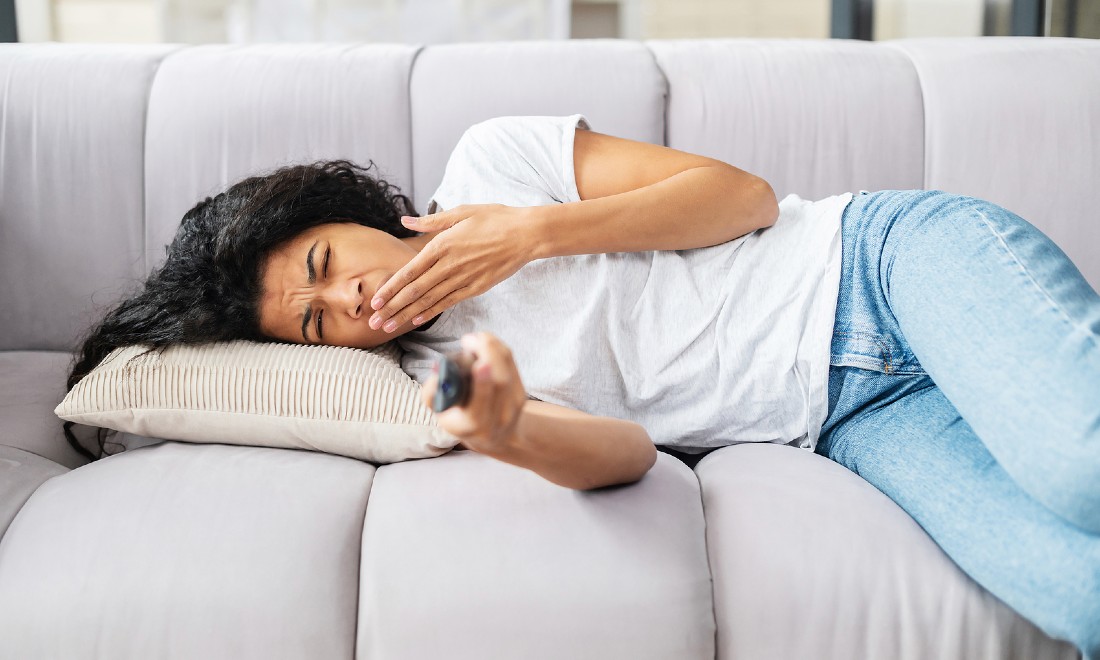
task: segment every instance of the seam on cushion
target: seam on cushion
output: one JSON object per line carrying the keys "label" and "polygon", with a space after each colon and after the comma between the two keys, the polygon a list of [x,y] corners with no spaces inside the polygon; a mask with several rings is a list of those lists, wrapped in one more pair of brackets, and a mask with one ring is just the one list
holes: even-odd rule
{"label": "seam on cushion", "polygon": [[[715,604],[716,600],[713,568],[710,560],[711,554],[708,537],[709,521],[706,514],[705,498],[703,492],[703,487],[696,468],[690,471],[695,476],[699,489],[699,497],[704,526],[703,533],[703,543],[708,575],[708,580],[710,587],[710,607],[708,608],[711,615],[711,621],[714,627],[713,642],[715,651],[717,654],[719,628],[717,624],[717,616],[715,612]],[[695,467],[698,468],[698,461]]]}
{"label": "seam on cushion", "polygon": [[[59,466],[65,468],[66,472],[59,474],[53,475],[44,480],[32,489],[18,506],[15,510],[15,515],[4,529],[0,533],[0,542],[1,544],[8,531],[12,528],[15,521],[23,509],[34,495],[48,482],[58,477],[62,476],[73,469],[68,468],[64,466]],[[52,462],[52,459],[42,457],[37,454],[32,454],[39,457]],[[10,498],[9,503],[15,500]]]}
{"label": "seam on cushion", "polygon": [[917,88],[921,99],[920,107],[922,114],[920,125],[922,129],[922,152],[921,156],[922,170],[922,189],[928,189],[930,178],[930,165],[927,155],[930,151],[929,145],[930,133],[928,126],[928,117],[924,77],[920,66],[908,50],[896,44],[885,43],[881,45],[904,55],[913,68],[918,82]]}
{"label": "seam on cushion", "polygon": [[150,265],[149,261],[148,210],[147,206],[148,166],[147,151],[148,147],[149,127],[148,117],[154,88],[158,79],[160,70],[165,60],[174,55],[188,49],[187,47],[180,46],[165,53],[157,59],[156,64],[149,81],[145,96],[145,101],[142,111],[141,158],[141,234],[140,243],[143,280],[149,272]]}
{"label": "seam on cushion", "polygon": [[413,53],[409,64],[406,85],[406,93],[409,135],[408,136],[408,149],[410,169],[410,193],[409,197],[413,200],[413,212],[419,213],[415,208],[415,203],[417,192],[415,179],[416,165],[414,146],[414,131],[412,105],[413,105],[412,90],[412,82],[416,63],[421,53],[426,48],[422,45],[417,45],[416,49]]}
{"label": "seam on cushion", "polygon": [[656,53],[653,49],[651,43],[652,40],[643,40],[642,45],[648,54],[661,81],[661,87],[660,91],[662,99],[661,115],[662,129],[662,133],[661,138],[663,146],[669,146],[669,129],[670,97],[669,90],[670,86],[666,72],[662,69]]}
{"label": "seam on cushion", "polygon": [[714,572],[711,560],[711,550],[709,546],[709,520],[705,503],[706,498],[702,481],[699,475],[699,466],[722,447],[717,447],[708,451],[703,457],[699,459],[691,470],[697,481],[704,526],[703,535],[703,542],[709,580],[711,600],[709,609],[714,630],[713,644],[716,653],[719,646],[719,629],[717,615],[715,611],[716,601]]}

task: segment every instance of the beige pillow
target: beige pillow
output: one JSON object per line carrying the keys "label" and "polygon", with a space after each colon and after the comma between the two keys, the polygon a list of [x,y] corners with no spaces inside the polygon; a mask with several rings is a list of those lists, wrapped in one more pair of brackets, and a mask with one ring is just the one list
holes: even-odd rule
{"label": "beige pillow", "polygon": [[420,385],[399,368],[400,350],[392,341],[372,350],[327,346],[237,341],[194,346],[179,346],[141,355],[148,350],[144,345],[117,348],[71,390],[54,412],[63,420],[149,437],[200,443],[217,443],[314,450],[380,463],[438,456],[452,449],[460,440],[437,425],[435,413],[421,402]]}

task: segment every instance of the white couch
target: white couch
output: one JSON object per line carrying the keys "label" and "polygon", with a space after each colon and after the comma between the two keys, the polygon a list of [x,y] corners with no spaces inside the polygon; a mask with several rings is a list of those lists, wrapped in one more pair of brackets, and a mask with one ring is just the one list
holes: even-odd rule
{"label": "white couch", "polygon": [[594,130],[720,158],[768,179],[780,199],[792,191],[812,200],[844,191],[925,188],[979,196],[1016,211],[1049,234],[1100,289],[1100,132],[1100,43],[1078,39],[976,38],[865,42],[838,40],[537,41],[437,45],[104,46],[0,45],[0,473],[0,658],[519,658],[668,659],[854,658],[1073,659],[1077,650],[1046,635],[965,576],[906,513],[857,475],[819,455],[784,446],[739,445],[718,449],[694,465],[666,453],[637,484],[585,492],[561,488],[528,471],[469,452],[381,466],[326,454],[268,448],[153,441],[90,464],[69,447],[51,410],[63,396],[71,349],[93,320],[157,264],[182,214],[201,197],[259,169],[323,157],[371,161],[423,211],[464,128],[492,116],[586,114]]}

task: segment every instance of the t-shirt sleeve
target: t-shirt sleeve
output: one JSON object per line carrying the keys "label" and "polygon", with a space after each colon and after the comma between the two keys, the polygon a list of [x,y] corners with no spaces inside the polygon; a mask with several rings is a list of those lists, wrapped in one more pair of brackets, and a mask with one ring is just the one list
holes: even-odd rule
{"label": "t-shirt sleeve", "polygon": [[441,184],[429,200],[426,213],[430,214],[465,204],[484,204],[495,203],[521,207],[580,201],[575,175],[573,158],[575,130],[592,130],[587,120],[581,113],[567,116],[502,116],[483,121],[468,128],[450,155]]}

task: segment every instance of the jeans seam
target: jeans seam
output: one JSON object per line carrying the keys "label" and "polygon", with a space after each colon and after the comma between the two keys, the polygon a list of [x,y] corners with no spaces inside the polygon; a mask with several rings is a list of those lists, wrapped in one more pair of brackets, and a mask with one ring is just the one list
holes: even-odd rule
{"label": "jeans seam", "polygon": [[986,227],[998,240],[1007,254],[1011,257],[1017,267],[1041,293],[1051,307],[1072,327],[1080,330],[1084,330],[1084,334],[1091,339],[1094,344],[1100,346],[1100,339],[1086,328],[1077,325],[1069,315],[1033,276],[1020,260],[1005,240],[1002,234],[998,232],[981,210],[974,209]]}
{"label": "jeans seam", "polygon": [[[834,335],[841,335],[856,338],[868,338],[878,344],[882,351],[884,356],[884,365],[885,373],[889,374],[892,373],[891,366],[892,357],[888,344],[879,337],[876,333],[863,331],[844,331],[834,331]],[[873,360],[875,358],[867,358]]]}

